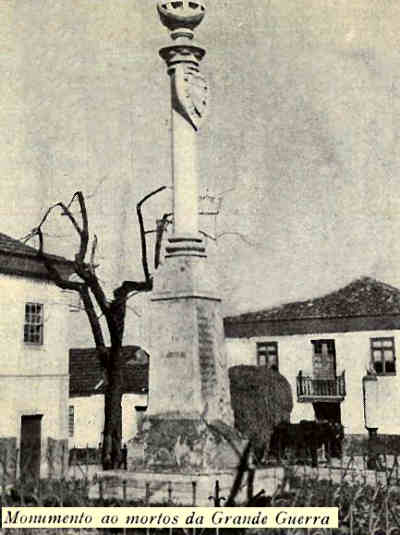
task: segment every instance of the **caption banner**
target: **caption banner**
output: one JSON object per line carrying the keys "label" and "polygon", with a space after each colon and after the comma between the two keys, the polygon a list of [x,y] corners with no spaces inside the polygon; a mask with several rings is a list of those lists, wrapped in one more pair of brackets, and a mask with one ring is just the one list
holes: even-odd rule
{"label": "caption banner", "polygon": [[183,528],[235,528],[239,527],[248,528],[262,527],[267,528],[338,528],[338,508],[331,507],[323,508],[312,507],[308,508],[239,508],[225,508],[153,507],[3,507],[1,511],[2,528],[103,528],[107,527],[124,528],[166,528],[170,527]]}

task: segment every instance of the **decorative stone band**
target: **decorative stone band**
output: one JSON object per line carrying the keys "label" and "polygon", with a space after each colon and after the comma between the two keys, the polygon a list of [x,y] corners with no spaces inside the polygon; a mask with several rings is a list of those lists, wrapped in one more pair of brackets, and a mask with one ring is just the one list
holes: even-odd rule
{"label": "decorative stone band", "polygon": [[168,239],[169,244],[166,248],[166,258],[174,256],[195,256],[206,257],[205,250],[205,246],[204,242],[201,238],[191,237],[172,237]]}
{"label": "decorative stone band", "polygon": [[175,44],[163,47],[159,50],[159,54],[164,61],[166,62],[168,69],[167,71],[169,75],[173,74],[177,65],[182,64],[190,64],[197,68],[198,68],[200,61],[202,60],[206,53],[205,49],[195,44]]}

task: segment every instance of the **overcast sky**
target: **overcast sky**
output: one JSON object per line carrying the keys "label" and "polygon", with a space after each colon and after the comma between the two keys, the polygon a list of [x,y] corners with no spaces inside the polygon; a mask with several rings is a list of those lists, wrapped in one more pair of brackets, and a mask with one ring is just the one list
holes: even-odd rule
{"label": "overcast sky", "polygon": [[[400,209],[399,166],[400,88],[400,9],[398,0],[209,0],[207,14],[196,35],[208,51],[201,68],[210,81],[211,103],[207,119],[199,134],[201,188],[216,194],[226,190],[217,232],[230,231],[240,233],[245,239],[230,234],[219,240],[219,267],[226,314],[324,294],[366,274],[400,287]],[[0,230],[20,238],[29,231],[49,203],[68,198],[79,188],[87,194],[92,228],[99,236],[102,277],[107,282],[141,275],[137,258],[136,202],[151,189],[171,183],[169,157],[169,83],[158,49],[170,41],[167,32],[159,23],[153,0],[0,0],[1,83],[0,88]],[[148,219],[170,209],[170,190],[149,206]],[[68,249],[60,238],[51,245],[67,256]]]}

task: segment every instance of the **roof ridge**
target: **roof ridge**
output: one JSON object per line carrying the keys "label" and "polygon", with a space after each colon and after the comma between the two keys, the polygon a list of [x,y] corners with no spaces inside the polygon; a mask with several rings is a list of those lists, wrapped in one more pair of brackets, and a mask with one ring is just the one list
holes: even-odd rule
{"label": "roof ridge", "polygon": [[[260,320],[297,319],[333,317],[342,317],[366,315],[371,315],[374,306],[378,315],[385,314],[400,314],[400,289],[369,276],[361,276],[338,289],[320,296],[305,300],[288,302],[274,307],[260,309],[256,311],[246,312],[236,315],[226,317],[224,321],[231,322],[243,320]],[[362,286],[367,287],[369,285],[382,290],[382,298],[373,300],[369,292],[359,292]],[[384,294],[390,292],[390,299]]]}
{"label": "roof ridge", "polygon": [[14,246],[16,249],[20,249],[28,251],[31,253],[36,253],[37,255],[38,250],[32,246],[28,245],[22,241],[15,238],[2,232],[0,232],[0,250],[2,247],[2,241],[6,241],[7,243],[10,247]]}
{"label": "roof ridge", "polygon": [[[0,232],[0,253],[13,254],[20,256],[29,256],[30,258],[34,258],[39,256],[39,250],[31,245],[28,245],[22,241],[4,233]],[[43,253],[48,257],[58,262],[71,263],[71,261],[59,255],[54,254],[50,253]]]}

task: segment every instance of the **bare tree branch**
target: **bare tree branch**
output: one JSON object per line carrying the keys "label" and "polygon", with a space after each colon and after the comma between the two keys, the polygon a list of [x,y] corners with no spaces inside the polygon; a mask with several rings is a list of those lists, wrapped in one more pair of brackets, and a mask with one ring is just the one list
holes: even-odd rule
{"label": "bare tree branch", "polygon": [[[68,217],[73,226],[80,237],[80,249],[76,257],[79,262],[83,262],[86,254],[88,242],[88,223],[87,212],[83,193],[79,191],[74,193],[69,203],[66,205],[62,202],[55,203],[48,208],[39,224],[37,228],[40,230],[54,209],[60,208],[62,212],[62,215]],[[71,210],[70,209],[73,203],[77,197],[80,207],[80,213],[82,220],[82,229],[79,225]]]}
{"label": "bare tree branch", "polygon": [[202,230],[199,230],[199,234],[200,234],[214,241],[217,241],[217,238],[214,236]]}
{"label": "bare tree branch", "polygon": [[208,238],[216,242],[217,242],[219,238],[221,238],[225,236],[233,236],[237,237],[242,240],[242,241],[248,245],[252,246],[256,246],[258,242],[251,241],[251,240],[247,238],[247,236],[237,231],[229,231],[223,232],[215,236],[212,235],[202,230],[199,230],[199,233],[207,238]]}
{"label": "bare tree branch", "polygon": [[139,225],[141,243],[142,259],[142,265],[145,278],[146,282],[150,280],[150,274],[148,266],[147,255],[147,248],[146,235],[144,225],[143,217],[141,209],[143,204],[150,198],[160,192],[167,188],[163,186],[151,192],[138,202],[137,207],[137,214]]}
{"label": "bare tree branch", "polygon": [[98,240],[97,235],[95,234],[93,239],[91,251],[90,264],[89,266],[92,273],[94,274],[96,268],[95,263],[95,256]]}
{"label": "bare tree branch", "polygon": [[43,252],[43,234],[40,226],[30,233],[32,236],[37,235],[39,239],[39,245],[38,256],[43,262],[48,272],[51,279],[62,289],[75,291],[80,292],[81,290],[82,283],[77,282],[68,280],[63,278],[60,274],[58,270],[55,266],[54,260]]}
{"label": "bare tree branch", "polygon": [[[80,211],[82,220],[82,229],[78,231],[81,239],[80,244],[80,249],[76,257],[76,261],[82,263],[84,262],[87,250],[89,236],[88,227],[88,219],[86,205],[84,197],[82,192],[78,191],[73,196],[77,196],[80,207]],[[69,206],[66,215],[73,221],[74,219],[72,215],[69,211]],[[72,205],[72,199],[71,202]]]}
{"label": "bare tree branch", "polygon": [[98,305],[103,313],[106,314],[110,306],[105,293],[95,273],[91,273],[90,267],[86,266],[83,262],[81,263],[75,260],[74,265],[76,273],[82,278],[89,287]]}
{"label": "bare tree branch", "polygon": [[82,285],[82,287],[80,291],[80,295],[82,299],[85,311],[88,317],[94,339],[95,344],[98,349],[105,347],[105,343],[103,333],[101,327],[100,320],[97,315],[91,298],[90,296],[88,287],[86,285]]}
{"label": "bare tree branch", "polygon": [[222,237],[227,236],[233,236],[237,237],[242,240],[242,241],[248,245],[252,246],[256,246],[258,244],[249,239],[243,234],[237,231],[226,231],[221,233],[216,236],[216,240],[217,240]]}
{"label": "bare tree branch", "polygon": [[[83,192],[79,191],[74,193],[69,203],[66,206],[62,201],[51,206],[46,212],[37,228],[32,231],[32,235],[38,235],[39,239],[39,250],[38,254],[42,259],[52,279],[59,287],[80,292],[82,287],[82,283],[69,281],[62,278],[50,258],[43,253],[43,236],[42,227],[53,210],[58,207],[62,209],[62,215],[67,216],[80,237],[79,251],[75,256],[75,260],[73,263],[75,271],[90,288],[102,312],[106,313],[108,309],[109,305],[104,292],[94,272],[84,262],[88,245],[88,220],[86,207]],[[78,199],[82,224],[82,228],[80,227],[70,209],[75,199]]]}
{"label": "bare tree branch", "polygon": [[[38,257],[43,261],[51,279],[60,288],[73,291],[78,292],[83,302],[85,311],[88,318],[96,346],[98,349],[105,348],[105,344],[100,322],[97,317],[93,303],[90,297],[89,290],[86,284],[67,280],[61,277],[61,276],[54,264],[54,261],[47,255],[43,251],[43,234],[41,228],[37,227],[36,232],[39,239],[39,244]],[[99,356],[103,356],[101,351]]]}
{"label": "bare tree branch", "polygon": [[156,269],[159,267],[160,261],[161,252],[163,235],[170,221],[169,219],[172,214],[171,213],[167,213],[163,215],[162,220],[157,220],[156,236],[156,240],[154,252],[154,268]]}
{"label": "bare tree branch", "polygon": [[96,196],[96,195],[101,187],[109,178],[106,174],[105,176],[104,176],[100,179],[94,189],[91,193],[85,195],[86,200],[90,199]]}
{"label": "bare tree branch", "polygon": [[124,281],[119,287],[114,290],[114,296],[116,300],[126,299],[128,294],[134,292],[144,292],[151,291],[153,287],[153,282],[148,268],[146,232],[142,212],[142,206],[148,199],[166,189],[166,186],[162,186],[148,194],[139,201],[136,208],[140,233],[142,264],[144,275],[144,281]]}

